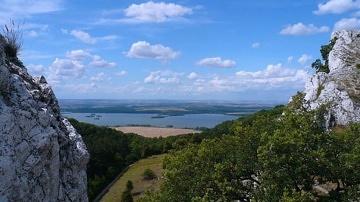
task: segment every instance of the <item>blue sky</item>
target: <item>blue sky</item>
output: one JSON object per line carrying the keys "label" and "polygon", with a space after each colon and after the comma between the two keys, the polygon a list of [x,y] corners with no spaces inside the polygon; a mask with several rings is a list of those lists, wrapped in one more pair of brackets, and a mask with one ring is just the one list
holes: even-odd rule
{"label": "blue sky", "polygon": [[320,58],[320,46],[328,43],[333,31],[341,29],[360,29],[360,0],[303,0],[299,1],[279,0],[270,1],[266,0],[248,1],[238,0],[216,1],[182,0],[176,1],[83,0],[0,0],[1,24],[8,24],[10,18],[22,24],[23,42],[20,58],[32,75],[44,75],[59,99],[156,99],[213,100],[269,101],[287,102],[291,96],[304,89],[305,80],[314,72],[310,66],[315,59]]}

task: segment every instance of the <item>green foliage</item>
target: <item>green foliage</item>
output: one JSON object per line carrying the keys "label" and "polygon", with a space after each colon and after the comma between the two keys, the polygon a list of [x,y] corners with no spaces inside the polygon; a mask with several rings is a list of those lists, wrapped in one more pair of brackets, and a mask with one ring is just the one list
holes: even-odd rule
{"label": "green foliage", "polygon": [[129,182],[128,180],[126,184],[126,188],[123,192],[121,196],[121,200],[119,201],[124,202],[132,202],[134,201],[132,195],[131,191],[133,190],[133,184],[131,180],[129,180]]}
{"label": "green foliage", "polygon": [[328,67],[329,66],[324,65],[321,61],[320,59],[316,59],[315,62],[314,61],[311,65],[312,68],[316,69],[316,72],[322,72],[329,73],[330,71]]}
{"label": "green foliage", "polygon": [[331,40],[330,41],[328,45],[322,45],[320,51],[322,58],[322,59],[324,62],[324,63],[319,59],[317,59],[311,64],[312,68],[316,69],[316,72],[322,72],[329,73],[330,71],[328,64],[328,60],[330,51],[333,49],[333,45],[334,46],[337,39],[336,37]]}
{"label": "green foliage", "polygon": [[301,92],[298,91],[296,95],[292,97],[290,104],[289,102],[289,106],[291,109],[300,110],[304,110],[303,103],[304,105],[304,101],[305,93]]}
{"label": "green foliage", "polygon": [[356,64],[356,68],[359,69],[360,69],[360,64]]}
{"label": "green foliage", "polygon": [[[323,126],[323,120],[313,118],[320,116],[323,111],[299,111],[295,114],[289,109],[282,107],[261,111],[252,116],[227,123],[228,128],[221,131],[227,133],[212,139],[205,139],[199,144],[188,144],[177,150],[170,151],[164,159],[165,175],[164,183],[158,192],[147,194],[142,201],[247,201],[253,200],[258,201],[357,201],[360,196],[360,130],[360,123],[354,124],[349,127],[334,128],[331,132],[326,130]],[[323,193],[314,189],[314,186],[323,186],[330,194]],[[213,134],[209,130],[207,134]]]}
{"label": "green foliage", "polygon": [[165,153],[175,148],[181,148],[190,143],[199,143],[203,139],[212,137],[212,134],[187,134],[179,136],[172,136],[165,138],[148,138],[140,136],[136,134],[126,134],[107,127],[101,127],[91,124],[83,123],[71,118],[69,120],[75,128],[82,136],[85,143],[90,154],[90,160],[87,167],[88,185],[88,196],[91,201],[122,171],[125,167],[138,160],[153,155]]}
{"label": "green foliage", "polygon": [[143,177],[143,179],[147,180],[151,180],[155,178],[156,178],[155,172],[152,170],[148,168],[146,169],[145,170],[142,175]]}
{"label": "green foliage", "polygon": [[132,191],[133,189],[133,182],[130,180],[128,180],[126,184],[126,189]]}

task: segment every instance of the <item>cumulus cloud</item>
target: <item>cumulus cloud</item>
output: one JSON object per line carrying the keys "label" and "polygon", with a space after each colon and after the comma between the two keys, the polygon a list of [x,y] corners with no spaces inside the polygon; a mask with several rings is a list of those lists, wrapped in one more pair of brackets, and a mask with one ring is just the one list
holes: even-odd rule
{"label": "cumulus cloud", "polygon": [[177,92],[197,94],[202,94],[218,92],[223,93],[227,92],[236,93],[247,91],[259,91],[263,92],[270,91],[286,90],[293,91],[303,87],[306,80],[309,76],[307,72],[301,69],[296,69],[284,68],[281,63],[274,65],[268,65],[264,70],[256,71],[239,71],[232,75],[227,76],[215,75],[197,75],[196,79],[182,81],[181,85],[177,85]]}
{"label": "cumulus cloud", "polygon": [[336,22],[334,26],[334,30],[352,29],[360,29],[360,19],[356,18],[344,18],[340,20],[341,21]]}
{"label": "cumulus cloud", "polygon": [[302,23],[296,23],[298,24],[291,25],[287,25],[284,29],[280,31],[280,34],[285,35],[307,35],[314,34],[318,33],[327,32],[329,31],[329,27],[325,26],[319,27],[314,26],[316,25],[311,24],[305,25]]}
{"label": "cumulus cloud", "polygon": [[198,77],[196,73],[195,72],[191,72],[188,77],[190,79],[194,79]]}
{"label": "cumulus cloud", "polygon": [[307,72],[303,70],[283,68],[281,63],[276,65],[268,65],[266,69],[261,71],[252,72],[240,71],[236,73],[237,79],[247,86],[250,87],[249,85],[259,86],[265,88],[278,87],[293,83],[294,84],[299,83],[303,84],[306,80],[308,76]]}
{"label": "cumulus cloud", "polygon": [[176,19],[181,17],[185,15],[189,15],[193,13],[192,9],[177,4],[171,3],[165,3],[163,2],[157,3],[150,1],[145,3],[139,4],[133,4],[124,10],[125,17],[129,17],[124,21],[131,22],[146,23],[150,22],[157,23],[161,23]]}
{"label": "cumulus cloud", "polygon": [[62,82],[61,81],[70,79],[71,78],[80,78],[84,76],[85,72],[85,66],[82,64],[77,62],[70,59],[62,59],[56,58],[54,62],[50,65],[49,70],[49,74],[48,78],[50,83],[54,84],[58,84]]}
{"label": "cumulus cloud", "polygon": [[145,41],[139,41],[137,42],[132,44],[132,45],[129,51],[125,53],[127,57],[141,58],[144,59],[164,59],[164,60],[168,59],[172,59],[176,58],[180,56],[180,52],[173,51],[170,47],[166,47],[160,44],[152,45]]}
{"label": "cumulus cloud", "polygon": [[318,10],[314,11],[314,14],[320,15],[329,13],[340,14],[346,12],[346,11],[360,8],[360,1],[358,0],[352,1],[354,0],[330,0],[323,4],[318,4]]}
{"label": "cumulus cloud", "polygon": [[151,72],[149,76],[144,79],[144,83],[163,84],[173,84],[180,83],[180,78],[178,78],[184,74],[185,73],[182,73],[170,71],[166,70],[168,71],[157,71]]}
{"label": "cumulus cloud", "polygon": [[[66,58],[61,58],[63,59],[56,58],[54,62],[50,65],[49,70],[47,73],[47,77],[49,78],[49,83],[54,84],[59,84],[64,81],[70,80],[76,78],[84,78],[86,75],[86,67],[107,68],[115,68],[118,66],[112,62],[108,62],[104,60],[98,55],[93,55],[87,51],[81,50],[73,50],[66,53]],[[92,77],[91,80],[95,80]]]}
{"label": "cumulus cloud", "polygon": [[93,61],[89,63],[90,66],[100,68],[115,68],[117,67],[116,63],[112,62],[108,62],[100,57],[101,56],[95,55],[93,57]]}
{"label": "cumulus cloud", "polygon": [[91,57],[91,54],[89,52],[79,49],[80,50],[75,50],[69,51],[66,53],[66,57],[71,59],[71,60],[79,62],[83,62],[86,58]]}
{"label": "cumulus cloud", "polygon": [[214,57],[212,58],[205,58],[197,62],[196,61],[196,65],[203,66],[207,66],[221,68],[229,68],[234,67],[236,66],[236,62],[232,60],[223,60],[219,57]]}
{"label": "cumulus cloud", "polygon": [[306,62],[312,58],[312,56],[305,54],[303,54],[298,60],[298,62],[302,65],[304,65]]}

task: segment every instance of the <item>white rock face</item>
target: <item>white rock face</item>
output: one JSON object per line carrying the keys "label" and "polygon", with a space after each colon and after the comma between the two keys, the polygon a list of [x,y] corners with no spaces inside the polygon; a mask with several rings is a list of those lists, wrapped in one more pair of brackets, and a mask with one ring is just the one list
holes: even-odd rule
{"label": "white rock face", "polygon": [[44,77],[36,78],[32,78],[24,67],[19,67],[5,60],[3,50],[3,41],[0,37],[0,159],[0,201],[76,201],[88,201],[87,194],[87,186],[86,165],[89,159],[89,155],[81,137],[67,120],[60,115],[60,111],[57,100],[51,88],[47,83]]}
{"label": "white rock face", "polygon": [[360,121],[360,30],[345,30],[341,31],[337,31],[332,34],[332,38],[336,37],[337,39],[333,48],[329,55],[329,65],[330,73],[328,74],[320,72],[312,76],[305,85],[305,100],[304,107],[311,109],[315,109],[324,104],[327,104],[329,112],[327,115],[327,127],[335,125],[347,125],[350,123]]}

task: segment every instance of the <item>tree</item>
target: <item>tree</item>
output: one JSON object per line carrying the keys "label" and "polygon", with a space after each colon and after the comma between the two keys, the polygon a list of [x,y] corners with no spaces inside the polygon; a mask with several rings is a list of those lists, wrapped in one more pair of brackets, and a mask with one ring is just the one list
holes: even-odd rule
{"label": "tree", "polygon": [[126,188],[123,192],[121,196],[121,202],[133,202],[133,198],[131,192],[133,189],[133,184],[131,180],[130,180],[129,181],[128,180],[126,184]]}
{"label": "tree", "polygon": [[329,60],[329,55],[334,46],[337,39],[336,37],[331,40],[330,41],[328,45],[322,45],[320,51],[322,58],[322,59],[324,62],[323,64],[320,59],[316,59],[316,61],[312,63],[311,67],[316,69],[316,72],[322,72],[329,73],[330,71],[328,64]]}
{"label": "tree", "polygon": [[324,65],[321,61],[320,59],[316,59],[316,61],[311,64],[311,67],[315,69],[317,73],[318,72],[322,72],[329,73],[330,71],[328,67],[329,66]]}

